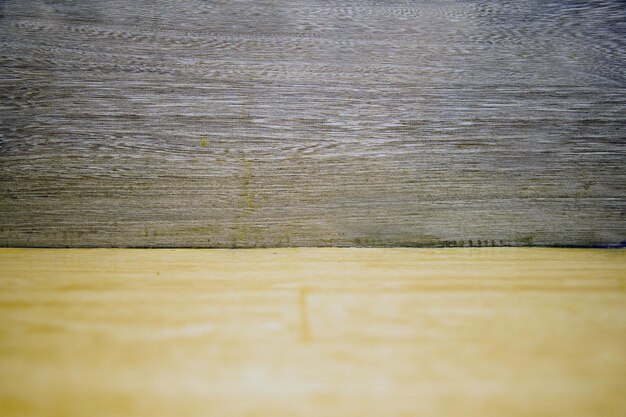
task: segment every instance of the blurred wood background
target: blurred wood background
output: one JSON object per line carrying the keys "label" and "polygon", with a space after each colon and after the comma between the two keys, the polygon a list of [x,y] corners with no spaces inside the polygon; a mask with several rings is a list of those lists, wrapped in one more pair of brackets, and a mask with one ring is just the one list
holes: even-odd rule
{"label": "blurred wood background", "polygon": [[620,417],[626,414],[626,251],[539,248],[391,249],[314,249],[198,250],[174,249],[0,249],[0,414],[4,417],[66,416],[131,417],[211,416],[302,417],[491,416]]}
{"label": "blurred wood background", "polygon": [[206,247],[300,246],[461,246],[618,244],[626,239],[626,52],[624,32],[626,9],[621,1],[366,1],[266,1],[135,0],[92,1],[0,0],[0,246],[183,246]]}

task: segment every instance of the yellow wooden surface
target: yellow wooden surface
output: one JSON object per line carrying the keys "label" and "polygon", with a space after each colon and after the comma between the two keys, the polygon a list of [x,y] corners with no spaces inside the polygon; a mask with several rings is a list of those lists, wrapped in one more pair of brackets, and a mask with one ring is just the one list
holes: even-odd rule
{"label": "yellow wooden surface", "polygon": [[626,416],[626,250],[592,250],[481,248],[477,249],[315,249],[197,250],[62,249],[0,249],[0,416],[186,416]]}

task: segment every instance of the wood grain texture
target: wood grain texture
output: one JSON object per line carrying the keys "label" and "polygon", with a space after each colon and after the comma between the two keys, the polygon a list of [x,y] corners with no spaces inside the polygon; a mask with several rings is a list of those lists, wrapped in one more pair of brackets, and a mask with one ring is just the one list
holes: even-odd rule
{"label": "wood grain texture", "polygon": [[318,249],[189,250],[185,249],[0,249],[0,414],[5,417],[66,416],[130,417],[211,416],[303,417],[490,416],[620,417],[626,414],[626,251],[528,248],[390,249]]}
{"label": "wood grain texture", "polygon": [[0,246],[190,246],[205,247],[298,246],[387,246],[582,245],[615,244],[626,240],[626,35],[626,9],[622,1],[460,0],[434,1],[274,1],[126,0],[100,1],[0,0]]}

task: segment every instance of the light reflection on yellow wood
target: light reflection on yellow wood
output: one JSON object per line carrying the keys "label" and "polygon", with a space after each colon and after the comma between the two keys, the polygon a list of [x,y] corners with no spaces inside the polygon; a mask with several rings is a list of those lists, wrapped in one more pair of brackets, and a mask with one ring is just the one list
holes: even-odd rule
{"label": "light reflection on yellow wood", "polygon": [[481,248],[473,249],[285,249],[231,250],[0,249],[0,415],[5,416],[413,416],[622,416],[626,414],[626,252],[621,250],[594,250]]}

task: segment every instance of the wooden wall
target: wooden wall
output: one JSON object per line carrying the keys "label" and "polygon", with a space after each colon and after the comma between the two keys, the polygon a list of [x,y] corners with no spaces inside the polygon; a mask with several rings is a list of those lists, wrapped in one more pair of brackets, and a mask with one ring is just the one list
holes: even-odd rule
{"label": "wooden wall", "polygon": [[621,1],[586,2],[498,1],[172,1],[76,1],[0,0],[0,246],[183,246],[208,247],[303,246],[398,246],[591,245],[617,244],[626,239],[626,45],[623,29],[626,13]]}

